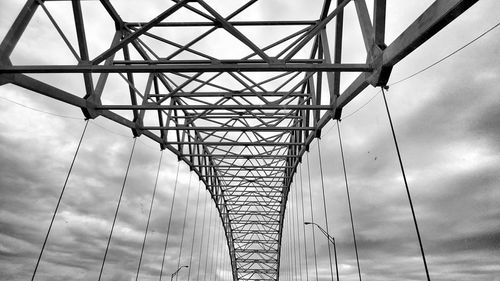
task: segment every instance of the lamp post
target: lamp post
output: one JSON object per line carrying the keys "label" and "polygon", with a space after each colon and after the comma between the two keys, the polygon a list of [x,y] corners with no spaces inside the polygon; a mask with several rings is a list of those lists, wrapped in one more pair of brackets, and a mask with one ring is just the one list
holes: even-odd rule
{"label": "lamp post", "polygon": [[336,277],[337,281],[339,281],[339,276],[337,260],[336,245],[335,238],[330,235],[319,225],[313,222],[304,222],[305,225],[312,225],[317,226],[322,233],[326,236],[329,241],[329,242],[333,244],[335,261],[336,275]]}
{"label": "lamp post", "polygon": [[185,267],[186,268],[188,268],[188,266],[186,265],[179,267],[175,272],[171,274],[171,281],[173,281],[174,276],[176,276],[181,269]]}

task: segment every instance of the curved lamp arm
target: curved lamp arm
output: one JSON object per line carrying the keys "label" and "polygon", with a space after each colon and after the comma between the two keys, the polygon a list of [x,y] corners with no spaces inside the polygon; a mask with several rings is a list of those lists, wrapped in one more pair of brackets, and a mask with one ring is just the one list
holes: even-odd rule
{"label": "curved lamp arm", "polygon": [[174,276],[176,276],[181,269],[185,267],[186,268],[188,268],[188,266],[186,265],[179,267],[175,272],[171,274],[171,280],[173,280]]}
{"label": "curved lamp arm", "polygon": [[322,233],[326,236],[331,243],[335,245],[335,241],[334,237],[330,236],[321,226],[316,223],[312,222],[304,222],[305,225],[313,225],[317,226]]}

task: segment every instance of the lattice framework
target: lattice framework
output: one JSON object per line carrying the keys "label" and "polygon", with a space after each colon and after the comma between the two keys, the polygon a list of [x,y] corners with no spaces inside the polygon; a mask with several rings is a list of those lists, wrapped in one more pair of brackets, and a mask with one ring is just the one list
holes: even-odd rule
{"label": "lattice framework", "polygon": [[[375,0],[372,20],[364,0],[325,1],[312,8],[319,12],[317,16],[304,20],[255,19],[245,15],[258,1],[241,2],[236,9],[224,13],[221,5],[203,0],[174,0],[149,21],[125,21],[111,0],[100,0],[98,5],[106,11],[113,25],[114,35],[108,48],[95,57],[90,56],[85,17],[80,1],[70,1],[74,22],[70,23],[76,31],[77,47],[73,46],[56,21],[51,16],[49,9],[65,1],[47,1],[28,0],[0,46],[0,84],[11,83],[81,108],[86,118],[104,117],[131,128],[135,136],[143,135],[159,143],[162,149],[169,149],[194,170],[205,184],[217,206],[226,233],[234,280],[278,280],[284,212],[293,175],[302,156],[330,119],[339,119],[343,107],[369,85],[382,86],[386,84],[393,66],[478,0],[436,1],[388,47],[384,42],[386,0]],[[27,26],[40,6],[51,21],[75,59],[75,64],[18,64],[10,57]],[[343,13],[346,5],[354,5],[360,26],[367,59],[358,63],[342,63]],[[81,74],[85,85],[84,93],[73,93],[29,74],[58,74],[60,78],[72,73]],[[250,39],[253,32],[275,27],[282,32],[266,44]],[[360,72],[344,92],[340,92],[341,72]],[[233,43],[247,54],[214,53],[212,48],[215,43],[228,51]],[[166,31],[187,29],[193,32],[185,35],[189,40],[178,41]],[[228,43],[214,41],[214,33],[220,34]],[[119,83],[121,91],[111,89]]]}

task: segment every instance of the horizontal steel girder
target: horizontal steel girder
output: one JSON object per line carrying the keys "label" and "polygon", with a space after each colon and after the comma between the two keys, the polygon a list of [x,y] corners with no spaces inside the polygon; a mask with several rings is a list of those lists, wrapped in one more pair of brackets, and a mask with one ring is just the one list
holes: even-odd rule
{"label": "horizontal steel girder", "polygon": [[171,73],[175,73],[179,72],[183,73],[196,72],[259,72],[263,71],[270,72],[295,72],[299,71],[306,72],[319,72],[326,71],[333,72],[337,71],[346,72],[371,72],[373,68],[365,64],[309,64],[287,63],[265,64],[250,64],[241,63],[237,64],[201,64],[197,65],[193,64],[144,65],[126,65],[122,66],[118,65],[111,66],[99,65],[52,65],[40,66],[36,65],[14,66],[0,66],[0,73],[94,73]]}

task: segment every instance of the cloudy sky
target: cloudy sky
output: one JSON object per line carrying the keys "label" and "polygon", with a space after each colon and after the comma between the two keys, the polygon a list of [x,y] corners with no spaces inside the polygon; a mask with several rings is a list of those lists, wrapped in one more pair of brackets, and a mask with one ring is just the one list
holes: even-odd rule
{"label": "cloudy sky", "polygon": [[[500,29],[499,27],[455,55],[413,78],[391,86],[387,94],[410,186],[432,280],[500,280],[500,92],[496,84],[500,79]],[[11,85],[1,85],[0,94],[0,280],[25,280],[31,277],[44,237],[84,125],[80,110]],[[370,87],[344,109],[344,118],[341,124],[362,275],[365,280],[423,280],[425,276],[414,228],[381,95]],[[96,280],[133,143],[130,131],[102,118],[90,121],[37,274],[37,280]],[[164,272],[166,279],[178,266],[186,202],[188,207],[180,265],[188,264],[193,256],[191,268],[182,270],[179,278],[195,280],[200,267],[199,281],[217,275],[220,280],[229,280],[228,259],[219,220],[205,190],[184,163],[178,163],[170,151],[164,151],[157,189],[140,275],[140,280],[158,280],[169,214],[176,178],[178,182]],[[102,280],[135,280],[160,154],[157,146],[146,138],[138,138]],[[330,234],[336,237],[341,280],[357,280],[357,272],[339,150],[337,131],[332,121],[324,128],[321,145]],[[395,67],[389,85],[441,59],[499,22],[500,1],[482,0]],[[292,188],[291,218],[301,220],[301,188],[304,195],[306,221],[310,218],[308,176],[311,183],[315,220],[324,226],[317,142],[313,141],[309,156],[310,168],[305,158]],[[14,56],[18,62],[60,55],[62,43],[40,9],[34,19],[37,24],[25,31],[38,40],[22,41]],[[300,245],[293,250],[302,252],[301,278],[313,280],[314,267],[311,230],[306,228],[308,269],[305,268],[303,229],[296,228],[293,236],[288,225],[285,231],[281,275],[287,278],[299,273],[291,257],[291,245]],[[387,42],[391,41],[433,1],[403,1],[388,1]],[[21,1],[8,0],[0,2],[0,39],[3,37],[22,5]],[[329,264],[326,240],[316,232],[319,280],[329,280]],[[354,40],[347,39],[345,45],[353,47],[344,55],[347,62],[361,57]],[[67,89],[81,89],[81,84],[73,81],[58,81]],[[346,23],[346,34],[357,34],[357,26]],[[305,7],[288,5],[286,10],[295,14]],[[63,9],[53,11],[62,21],[65,15]],[[96,49],[105,48],[110,40],[106,40]],[[197,197],[199,190],[198,215],[195,219]],[[99,35],[109,39],[109,34],[100,30]],[[193,246],[192,240],[195,221],[197,225]]]}

